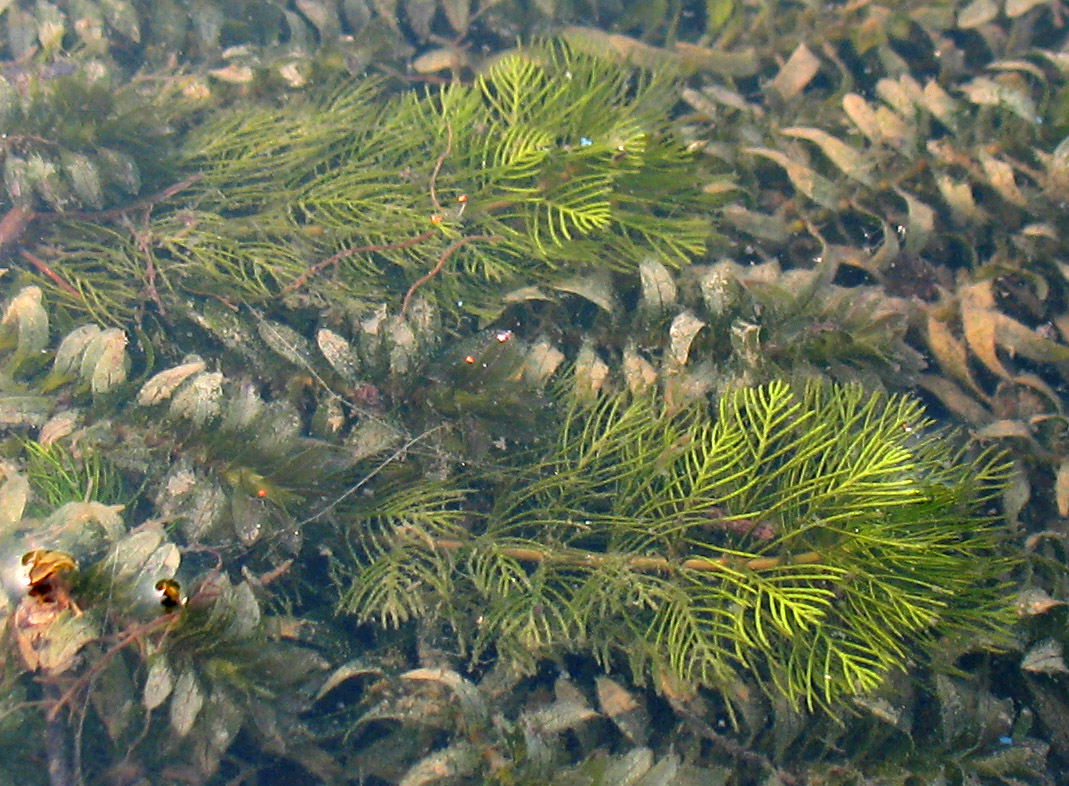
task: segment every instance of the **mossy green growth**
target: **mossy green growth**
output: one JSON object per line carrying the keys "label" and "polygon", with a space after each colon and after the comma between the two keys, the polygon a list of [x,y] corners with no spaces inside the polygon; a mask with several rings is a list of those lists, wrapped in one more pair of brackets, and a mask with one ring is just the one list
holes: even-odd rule
{"label": "mossy green growth", "polygon": [[995,637],[1011,621],[1003,575],[1008,566],[1001,547],[1006,532],[991,512],[1009,471],[1003,456],[958,446],[944,433],[932,430],[919,401],[866,392],[862,387],[813,383],[800,390],[780,382],[726,393],[716,406],[669,413],[651,398],[617,395],[570,409],[554,447],[541,459],[496,479],[490,501],[460,522],[419,498],[400,508],[386,495],[353,516],[350,532],[364,557],[353,570],[341,570],[346,589],[340,608],[361,618],[392,625],[414,617],[447,619],[475,660],[491,649],[521,669],[565,652],[591,651],[607,664],[626,660],[637,680],[649,674],[662,684],[723,687],[748,678],[802,706],[829,706],[846,695],[874,690],[890,672],[932,654],[944,637]]}
{"label": "mossy green growth", "polygon": [[651,74],[549,43],[504,55],[473,82],[391,93],[383,81],[371,77],[321,96],[277,105],[246,105],[219,113],[188,140],[186,164],[204,177],[179,197],[193,208],[170,213],[157,208],[149,231],[128,239],[71,236],[68,258],[82,260],[59,273],[78,280],[88,258],[109,254],[103,265],[129,272],[145,268],[150,254],[155,288],[162,297],[189,291],[258,300],[280,295],[335,300],[340,296],[400,307],[418,293],[451,312],[493,314],[511,289],[552,284],[590,268],[632,272],[647,255],[679,267],[704,250],[711,225],[694,158],[667,129],[674,82],[671,74]]}

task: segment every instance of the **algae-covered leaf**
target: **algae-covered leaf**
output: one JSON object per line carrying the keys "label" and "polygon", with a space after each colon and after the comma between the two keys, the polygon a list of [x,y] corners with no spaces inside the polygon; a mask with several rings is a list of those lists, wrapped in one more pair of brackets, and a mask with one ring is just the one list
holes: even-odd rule
{"label": "algae-covered leaf", "polygon": [[180,738],[185,737],[191,730],[204,704],[204,696],[192,667],[187,667],[178,678],[174,685],[170,707],[170,724],[176,735]]}
{"label": "algae-covered leaf", "polygon": [[655,312],[666,309],[675,304],[677,295],[677,288],[671,273],[664,264],[654,258],[646,258],[639,262],[639,269],[642,292],[642,303],[643,307]]}
{"label": "algae-covered leaf", "polygon": [[244,383],[228,397],[225,410],[219,428],[223,431],[234,432],[243,431],[259,420],[267,406],[252,383]]}
{"label": "algae-covered leaf", "polygon": [[359,360],[355,351],[348,340],[328,328],[321,328],[316,335],[317,344],[323,356],[334,370],[348,383],[354,383],[359,379],[360,365]]}
{"label": "algae-covered leaf", "polygon": [[0,487],[0,542],[4,541],[8,535],[15,531],[21,521],[30,491],[29,479],[21,473],[12,473],[7,475]]}
{"label": "algae-covered leaf", "polygon": [[14,347],[13,367],[16,367],[24,361],[41,353],[48,344],[49,334],[49,321],[47,312],[42,302],[42,290],[35,286],[28,286],[20,290],[7,306],[0,322],[0,347]]}
{"label": "algae-covered leaf", "polygon": [[117,32],[132,42],[140,42],[141,38],[140,20],[136,9],[129,0],[99,0],[100,7],[110,26]]}
{"label": "algae-covered leaf", "polygon": [[892,108],[897,114],[908,122],[913,120],[917,113],[918,106],[922,105],[923,88],[908,74],[902,74],[898,79],[882,78],[877,81],[876,88],[877,95]]}
{"label": "algae-covered leaf", "polygon": [[287,325],[261,318],[258,322],[258,331],[260,336],[268,346],[280,356],[291,363],[303,368],[309,366],[312,356],[311,348],[309,342],[295,330]]}
{"label": "algae-covered leaf", "polygon": [[989,440],[1015,438],[1031,441],[1033,437],[1032,432],[1025,423],[1019,420],[1002,419],[992,422],[975,432],[975,438],[981,440]]}
{"label": "algae-covered leaf", "polygon": [[992,421],[992,414],[973,397],[969,395],[953,382],[945,377],[933,374],[920,374],[917,380],[920,386],[931,393],[939,399],[947,409],[960,417],[965,421],[974,425],[981,426]]}
{"label": "algae-covered leaf", "polygon": [[598,676],[595,681],[598,703],[601,710],[633,744],[642,745],[649,737],[651,729],[651,722],[647,709],[634,697],[636,696],[610,677]]}
{"label": "algae-covered leaf", "polygon": [[477,769],[482,760],[480,751],[469,742],[463,740],[453,743],[442,749],[429,754],[408,769],[400,780],[397,786],[425,786],[432,783],[464,777],[473,774]]}
{"label": "algae-covered leaf", "polygon": [[615,302],[613,292],[612,283],[607,273],[595,273],[588,275],[572,278],[556,282],[551,286],[556,290],[577,295],[589,301],[610,314],[615,310]]}
{"label": "algae-covered leaf", "polygon": [[356,659],[347,662],[336,668],[327,678],[314,697],[317,702],[344,682],[357,677],[368,676],[381,677],[384,673],[382,667],[366,660]]}
{"label": "algae-covered leaf", "polygon": [[[45,521],[46,528],[54,536],[62,536],[72,539],[76,542],[92,542],[97,534],[102,533],[108,542],[116,540],[124,533],[123,521],[120,515],[124,505],[108,505],[92,500],[87,502],[75,501],[69,502],[54,511]],[[96,525],[96,529],[86,526],[91,524]]]}
{"label": "algae-covered leaf", "polygon": [[635,786],[643,776],[647,774],[653,765],[654,759],[653,753],[648,747],[634,747],[626,753],[612,760],[606,765],[604,784],[617,784],[621,786]]}
{"label": "algae-covered leaf", "polygon": [[526,383],[533,386],[543,386],[557,370],[565,360],[565,354],[551,343],[548,339],[541,339],[529,347],[523,362],[523,378]]}
{"label": "algae-covered leaf", "polygon": [[578,352],[575,363],[575,391],[577,398],[581,401],[590,401],[597,397],[604,389],[610,376],[610,368],[598,355],[591,343],[584,343]]}
{"label": "algae-covered leaf", "polygon": [[915,254],[920,252],[927,244],[934,232],[935,220],[935,210],[925,203],[911,194],[899,190],[895,192],[907,203],[908,218],[905,236],[905,247],[908,252]]}
{"label": "algae-covered leaf", "polygon": [[104,203],[104,195],[99,171],[97,167],[88,156],[64,150],[61,154],[61,161],[72,187],[74,195],[82,204],[90,208],[98,210],[102,208]]}
{"label": "algae-covered leaf", "polygon": [[692,344],[698,334],[707,324],[688,310],[677,315],[673,320],[669,328],[669,344],[666,359],[673,365],[678,368],[686,365],[689,359]]}
{"label": "algae-covered leaf", "polygon": [[151,596],[157,579],[173,577],[181,563],[181,553],[173,543],[167,542],[163,529],[153,525],[147,525],[119,540],[113,548],[107,562],[114,579],[125,585],[135,585],[132,590],[142,598]]}
{"label": "algae-covered leaf", "polygon": [[635,343],[631,341],[624,347],[622,362],[623,375],[629,390],[635,394],[639,394],[650,389],[657,382],[658,376],[657,371],[648,359],[642,356]]}
{"label": "algae-covered leaf", "polygon": [[61,341],[54,358],[52,374],[45,384],[45,390],[49,389],[77,377],[86,348],[103,332],[99,326],[92,324],[86,324],[76,328],[66,335]]}
{"label": "algae-covered leaf", "polygon": [[1027,672],[1051,675],[1069,673],[1069,669],[1064,662],[1063,653],[1063,646],[1061,642],[1052,638],[1048,638],[1041,641],[1031,647],[1025,654],[1021,662],[1021,669]]}
{"label": "algae-covered leaf", "polygon": [[1006,0],[1005,7],[1005,13],[1008,18],[1015,18],[1021,16],[1036,7],[1050,4],[1050,0]]}
{"label": "algae-covered leaf", "polygon": [[1008,163],[985,152],[980,150],[979,160],[990,185],[1001,197],[1011,204],[1023,208],[1027,206],[1028,200],[1022,192],[1016,181],[1013,167]]}
{"label": "algae-covered leaf", "polygon": [[199,358],[185,362],[178,366],[159,372],[145,382],[138,394],[137,401],[141,406],[151,406],[168,399],[181,384],[192,375],[204,370],[206,366],[205,362]]}
{"label": "algae-covered leaf", "polygon": [[1029,123],[1036,123],[1040,119],[1034,100],[1027,94],[1021,90],[986,77],[978,77],[959,87],[963,94],[973,103],[982,106],[1002,106]]}
{"label": "algae-covered leaf", "polygon": [[151,660],[142,693],[142,705],[150,712],[163,704],[171,694],[174,687],[174,675],[166,656],[162,653],[157,653]]}
{"label": "algae-covered leaf", "polygon": [[[472,14],[471,11],[471,0],[441,0],[441,7],[445,14],[446,18],[453,30],[458,36],[462,37],[467,34]],[[483,2],[481,5],[485,6],[492,3]]]}
{"label": "algae-covered leaf", "polygon": [[1069,459],[1063,459],[1060,463],[1056,472],[1055,491],[1057,509],[1060,516],[1065,517],[1069,517]]}
{"label": "algae-covered leaf", "polygon": [[25,658],[32,651],[33,665],[27,662],[29,668],[39,669],[50,674],[62,673],[78,664],[76,657],[84,646],[98,637],[99,631],[91,618],[85,614],[76,615],[70,609],[60,612],[45,625],[31,628],[16,628],[16,634],[19,638],[20,650]]}
{"label": "algae-covered leaf", "polygon": [[863,135],[873,144],[882,144],[888,142],[881,126],[875,110],[861,95],[854,93],[848,93],[843,96],[842,103],[844,113]]}
{"label": "algae-covered leaf", "polygon": [[552,736],[575,729],[586,721],[600,715],[584,702],[558,699],[548,706],[526,711],[520,717],[525,726],[540,734]]}
{"label": "algae-covered leaf", "polygon": [[264,526],[268,519],[267,510],[263,501],[258,498],[250,496],[247,492],[240,488],[233,488],[229,498],[229,504],[230,518],[234,533],[245,546],[253,545],[260,537],[263,532]]}
{"label": "algae-covered leaf", "polygon": [[234,587],[230,597],[230,605],[233,618],[233,623],[230,628],[229,634],[238,638],[243,638],[248,636],[259,626],[261,618],[260,608],[251,588],[247,582],[242,582]]}
{"label": "algae-covered leaf", "polygon": [[223,372],[202,372],[195,374],[188,385],[184,386],[173,396],[168,412],[171,417],[188,420],[197,427],[202,427],[219,414],[221,406]]}
{"label": "algae-covered leaf", "polygon": [[82,413],[77,409],[70,409],[53,415],[47,422],[42,425],[37,435],[37,442],[41,445],[47,447],[72,434],[81,421]]}
{"label": "algae-covered leaf", "polygon": [[950,209],[955,222],[960,226],[965,226],[983,220],[984,214],[977,204],[971,187],[968,182],[958,180],[948,173],[944,172],[935,175],[935,182],[944,201]]}
{"label": "algae-covered leaf", "polygon": [[1067,605],[1065,601],[1058,600],[1050,596],[1048,592],[1040,587],[1029,587],[1024,589],[1018,594],[1016,606],[1018,615],[1024,617],[1042,615],[1054,608]]}
{"label": "algae-covered leaf", "polygon": [[93,394],[98,395],[106,394],[125,382],[129,365],[129,360],[126,353],[127,339],[123,331],[116,328],[109,328],[94,335],[85,346],[78,372],[78,376],[88,384]]}

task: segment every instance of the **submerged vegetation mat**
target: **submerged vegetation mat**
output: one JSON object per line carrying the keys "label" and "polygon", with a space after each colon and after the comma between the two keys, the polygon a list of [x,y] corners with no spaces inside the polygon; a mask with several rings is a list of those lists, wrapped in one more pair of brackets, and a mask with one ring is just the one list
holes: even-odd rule
{"label": "submerged vegetation mat", "polygon": [[0,332],[0,784],[155,783],[567,784],[1054,783],[1069,757],[1065,633],[1069,453],[1063,397],[1069,374],[1065,229],[1066,9],[1062,2],[648,3],[272,0],[175,2],[18,0],[0,5],[3,304]]}

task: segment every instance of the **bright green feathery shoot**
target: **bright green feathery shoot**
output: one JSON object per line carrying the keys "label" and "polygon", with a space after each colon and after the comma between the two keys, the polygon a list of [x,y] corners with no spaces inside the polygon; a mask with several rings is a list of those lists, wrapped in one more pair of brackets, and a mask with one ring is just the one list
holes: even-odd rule
{"label": "bright green feathery shoot", "polygon": [[513,288],[551,284],[592,268],[635,271],[640,260],[651,255],[677,267],[703,252],[710,225],[694,159],[667,129],[673,79],[575,52],[560,43],[520,49],[502,57],[471,83],[390,93],[381,79],[369,78],[321,96],[275,106],[251,105],[220,112],[188,140],[185,164],[203,177],[181,193],[182,210],[158,207],[141,239],[95,241],[75,232],[74,268],[59,270],[79,288],[88,287],[93,268],[85,260],[105,247],[113,258],[104,265],[137,272],[151,256],[155,290],[164,298],[190,291],[259,300],[284,295],[345,296],[371,302],[407,303],[417,292],[451,311],[490,313]]}
{"label": "bright green feathery shoot", "polygon": [[1006,533],[989,511],[1009,472],[1000,454],[955,448],[947,434],[932,431],[917,400],[866,392],[861,387],[813,383],[800,390],[779,382],[730,392],[714,407],[667,414],[651,399],[615,396],[569,411],[554,449],[537,465],[500,484],[475,525],[467,529],[423,503],[385,516],[372,502],[351,521],[364,555],[348,581],[342,608],[362,618],[394,625],[411,617],[444,616],[463,637],[462,644],[475,659],[490,648],[522,669],[539,659],[571,651],[592,651],[605,663],[624,657],[638,679],[645,674],[680,685],[721,687],[744,676],[802,706],[829,706],[846,695],[874,690],[892,670],[932,653],[940,636],[996,636],[1009,621],[1000,544]]}

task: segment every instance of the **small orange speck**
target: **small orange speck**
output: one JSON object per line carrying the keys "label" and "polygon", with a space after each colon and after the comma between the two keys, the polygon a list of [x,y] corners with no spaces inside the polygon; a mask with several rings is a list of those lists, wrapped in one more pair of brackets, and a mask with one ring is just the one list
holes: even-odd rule
{"label": "small orange speck", "polygon": [[435,224],[440,224],[444,221],[444,217],[440,214],[432,214],[430,218],[431,222]]}
{"label": "small orange speck", "polygon": [[264,498],[268,496],[268,491],[264,488],[260,488],[256,490],[256,495],[260,498]]}
{"label": "small orange speck", "polygon": [[475,357],[471,355],[467,355],[464,359],[464,362],[468,364],[474,364],[475,362]]}
{"label": "small orange speck", "polygon": [[466,194],[462,194],[457,197],[457,202],[461,203],[462,204],[467,203],[468,199],[468,197]]}

